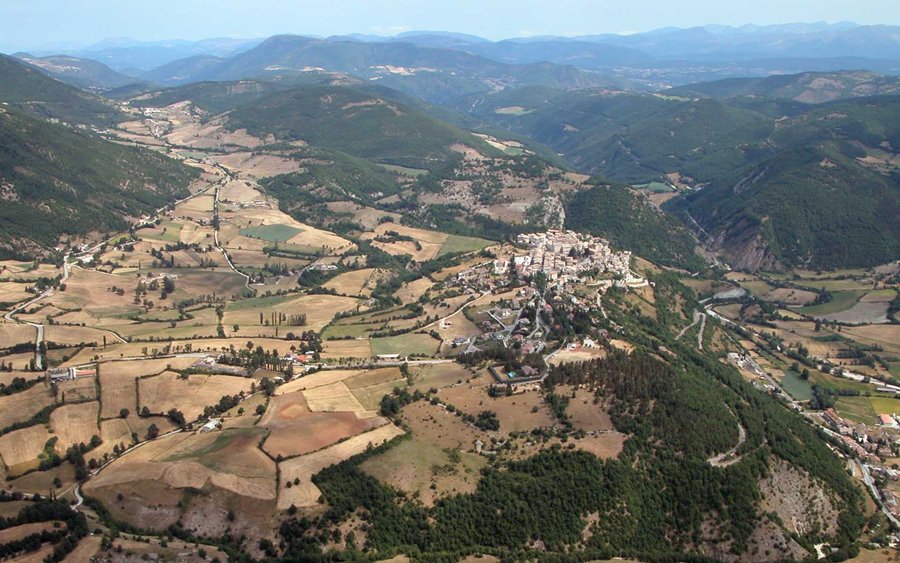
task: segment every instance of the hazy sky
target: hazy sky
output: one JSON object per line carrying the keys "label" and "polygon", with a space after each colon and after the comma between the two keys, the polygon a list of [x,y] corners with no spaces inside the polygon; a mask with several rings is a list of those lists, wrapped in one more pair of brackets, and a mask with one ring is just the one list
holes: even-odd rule
{"label": "hazy sky", "polygon": [[443,30],[471,33],[494,39],[530,35],[569,35],[635,32],[669,26],[686,27],[711,23],[736,25],[819,21],[900,24],[900,0],[379,0],[149,0],[0,0],[0,48],[25,48],[57,43],[88,44],[105,38],[126,37],[145,40],[223,37],[262,37],[280,33],[323,35],[354,33],[393,34],[408,30]]}

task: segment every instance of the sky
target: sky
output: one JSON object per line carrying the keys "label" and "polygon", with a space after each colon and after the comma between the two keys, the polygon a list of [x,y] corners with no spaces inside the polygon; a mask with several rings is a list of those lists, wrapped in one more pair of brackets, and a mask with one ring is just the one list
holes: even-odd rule
{"label": "sky", "polygon": [[258,38],[283,33],[329,36],[352,33],[390,35],[409,30],[437,30],[469,33],[493,39],[538,35],[579,35],[601,33],[630,33],[671,26],[686,27],[708,24],[740,25],[824,21],[830,22],[849,21],[866,24],[900,24],[900,1],[896,0],[152,0],[143,3],[132,0],[0,0],[0,49],[11,50],[59,44],[86,45],[108,38],[126,37],[141,40],[185,39],[192,40],[216,37]]}

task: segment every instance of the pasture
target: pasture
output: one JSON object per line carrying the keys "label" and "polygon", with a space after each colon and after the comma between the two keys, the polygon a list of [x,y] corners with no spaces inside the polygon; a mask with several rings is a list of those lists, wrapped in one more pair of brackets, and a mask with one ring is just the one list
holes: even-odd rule
{"label": "pasture", "polygon": [[54,401],[49,389],[45,384],[39,383],[26,390],[14,394],[0,396],[0,429],[3,429],[15,423],[26,421],[43,409],[51,405]]}
{"label": "pasture", "polygon": [[500,423],[500,432],[505,433],[525,431],[551,426],[554,422],[539,392],[533,391],[492,398],[487,395],[487,388],[492,380],[489,375],[484,374],[465,383],[439,390],[438,397],[442,401],[452,405],[466,413],[476,416],[483,411],[494,411]]}

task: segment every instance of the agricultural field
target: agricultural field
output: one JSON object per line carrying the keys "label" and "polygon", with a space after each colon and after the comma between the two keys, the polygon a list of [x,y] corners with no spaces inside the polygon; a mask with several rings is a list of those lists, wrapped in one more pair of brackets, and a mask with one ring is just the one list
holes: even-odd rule
{"label": "agricultural field", "polygon": [[152,414],[165,414],[172,408],[180,410],[188,421],[194,420],[202,414],[205,407],[217,404],[223,396],[231,396],[249,392],[253,381],[249,378],[221,375],[192,374],[186,377],[170,370],[159,375],[142,378],[138,380],[138,396],[141,410],[146,406]]}
{"label": "agricultural field", "polygon": [[292,458],[279,463],[280,480],[279,484],[278,505],[279,510],[286,510],[292,505],[299,508],[313,507],[318,504],[321,493],[311,480],[312,476],[326,467],[363,452],[368,448],[376,446],[405,433],[393,424],[387,424],[373,430],[358,435],[313,453]]}
{"label": "agricultural field", "polygon": [[55,403],[48,387],[44,383],[39,383],[26,390],[9,395],[0,396],[0,429],[6,428],[13,424],[30,418],[46,407]]}
{"label": "agricultural field", "polygon": [[49,426],[51,431],[58,437],[57,447],[64,452],[68,447],[82,443],[89,444],[93,436],[100,436],[100,430],[97,423],[99,408],[99,403],[95,401],[64,405],[57,408],[51,413]]}
{"label": "agricultural field", "polygon": [[8,323],[4,322],[0,324],[0,350],[7,349],[20,344],[27,344],[32,343],[32,349],[36,336],[36,329],[28,325],[24,324]]}
{"label": "agricultural field", "polygon": [[372,355],[376,356],[386,354],[399,354],[403,356],[414,355],[428,356],[436,353],[439,342],[427,334],[411,333],[395,336],[376,338],[370,339]]}
{"label": "agricultural field", "polygon": [[296,391],[278,395],[271,398],[266,412],[259,421],[257,426],[268,429],[269,433],[262,448],[275,459],[288,458],[314,452],[337,442],[389,423],[386,419],[379,417],[360,418],[356,411],[330,412],[315,412],[310,408],[306,396],[307,392]]}

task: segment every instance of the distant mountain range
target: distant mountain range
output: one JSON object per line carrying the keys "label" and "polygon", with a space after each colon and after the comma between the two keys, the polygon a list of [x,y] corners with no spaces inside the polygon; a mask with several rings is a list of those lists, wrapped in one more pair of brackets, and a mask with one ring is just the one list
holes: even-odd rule
{"label": "distant mountain range", "polygon": [[[734,77],[755,77],[809,71],[865,70],[900,75],[900,26],[860,25],[846,22],[732,27],[714,25],[690,28],[667,28],[629,35],[604,34],[578,37],[541,36],[492,41],[476,36],[457,33],[413,31],[389,37],[357,34],[324,38],[287,35],[255,40],[227,39],[149,42],[109,40],[77,50],[47,51],[33,49],[27,57],[56,77],[84,87],[109,88],[123,85],[128,80],[68,59],[64,64],[45,57],[57,55],[97,61],[123,76],[160,85],[173,85],[204,80],[227,80],[281,76],[319,69],[352,75],[368,80],[380,80],[386,85],[434,99],[448,98],[437,90],[450,89],[468,93],[486,87],[522,86],[550,79],[556,87],[603,86],[652,89]],[[66,71],[71,66],[83,68],[77,72]],[[427,81],[420,75],[432,73]]]}

